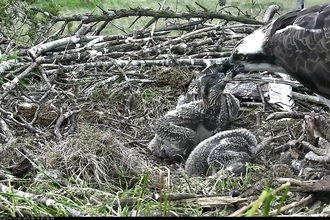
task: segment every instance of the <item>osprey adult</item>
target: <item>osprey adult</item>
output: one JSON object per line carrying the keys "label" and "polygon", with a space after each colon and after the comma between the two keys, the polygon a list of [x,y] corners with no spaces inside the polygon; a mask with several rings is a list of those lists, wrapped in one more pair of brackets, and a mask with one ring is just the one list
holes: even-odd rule
{"label": "osprey adult", "polygon": [[238,71],[263,71],[280,72],[288,74],[294,78],[317,95],[330,107],[330,3],[318,5],[298,11],[292,11],[267,24],[241,40],[234,48],[231,57],[223,64],[230,66],[227,64],[238,66]]}

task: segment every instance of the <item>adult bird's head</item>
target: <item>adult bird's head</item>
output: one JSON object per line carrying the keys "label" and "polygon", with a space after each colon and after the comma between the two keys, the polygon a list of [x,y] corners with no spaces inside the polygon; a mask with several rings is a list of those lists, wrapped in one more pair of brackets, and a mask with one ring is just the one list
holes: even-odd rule
{"label": "adult bird's head", "polygon": [[272,22],[255,31],[238,42],[232,52],[232,54],[223,64],[224,66],[233,65],[236,73],[242,72],[241,73],[252,71],[262,71],[283,72],[283,70],[276,62],[276,57],[272,53],[269,47],[269,38],[271,26],[274,23]]}
{"label": "adult bird's head", "polygon": [[202,77],[201,80],[201,90],[203,102],[205,108],[208,109],[213,107],[219,103],[219,99],[223,93],[224,90],[227,83],[223,79],[225,78],[226,74],[221,72],[213,72],[215,73],[208,74]]}
{"label": "adult bird's head", "polygon": [[330,107],[330,25],[330,2],[325,4],[317,5],[298,11],[292,11],[283,15],[247,36],[238,43],[233,50],[230,57],[222,66],[230,65],[238,67],[234,76],[240,72],[257,71],[279,72],[288,74],[317,95]]}

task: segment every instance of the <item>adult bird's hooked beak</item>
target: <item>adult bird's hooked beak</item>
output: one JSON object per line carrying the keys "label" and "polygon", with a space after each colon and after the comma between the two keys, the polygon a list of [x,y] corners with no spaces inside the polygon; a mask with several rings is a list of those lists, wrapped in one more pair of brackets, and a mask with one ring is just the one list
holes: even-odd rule
{"label": "adult bird's hooked beak", "polygon": [[221,65],[222,65],[222,72],[226,73],[226,77],[222,80],[228,82],[233,80],[234,77],[240,73],[245,72],[246,72],[243,65],[237,65],[233,60],[232,56],[229,57],[229,58],[224,61]]}

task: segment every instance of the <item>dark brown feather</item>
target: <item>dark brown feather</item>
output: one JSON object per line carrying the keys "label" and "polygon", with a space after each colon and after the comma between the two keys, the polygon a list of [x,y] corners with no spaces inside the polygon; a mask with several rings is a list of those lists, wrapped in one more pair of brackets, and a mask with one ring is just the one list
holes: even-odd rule
{"label": "dark brown feather", "polygon": [[318,5],[299,11],[293,11],[286,14],[278,18],[274,23],[271,31],[271,35],[272,35],[277,31],[286,27],[289,25],[293,25],[294,24],[306,29],[312,30],[313,29],[319,29],[330,26],[330,6],[327,2],[327,4]]}
{"label": "dark brown feather", "polygon": [[[316,6],[297,12],[291,12],[275,21],[272,29],[269,43],[271,44],[272,52],[277,57],[277,62],[286,72],[312,91],[325,97],[330,99],[330,3]],[[288,25],[293,25],[292,27],[278,32],[277,31],[286,27]]]}
{"label": "dark brown feather", "polygon": [[296,11],[292,11],[280,17],[274,22],[270,35],[272,36],[276,31],[286,27],[286,26],[291,25],[292,25],[295,20],[297,17],[298,12]]}

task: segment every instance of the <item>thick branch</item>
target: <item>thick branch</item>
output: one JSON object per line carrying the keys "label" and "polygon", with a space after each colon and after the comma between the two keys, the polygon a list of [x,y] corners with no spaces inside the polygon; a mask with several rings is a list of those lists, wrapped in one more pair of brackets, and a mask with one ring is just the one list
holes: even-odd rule
{"label": "thick branch", "polygon": [[234,21],[249,24],[262,24],[262,22],[250,18],[239,16],[234,16],[222,13],[211,11],[206,12],[204,11],[195,12],[197,11],[183,12],[181,13],[177,12],[161,10],[157,10],[138,8],[133,9],[123,9],[117,10],[109,9],[111,13],[100,15],[75,15],[71,17],[55,17],[57,16],[52,17],[53,22],[66,21],[64,22],[81,21],[84,23],[98,22],[103,21],[109,21],[125,17],[135,16],[133,17],[141,16],[154,17],[155,19],[164,18],[184,18],[188,19],[193,18],[216,19],[221,19],[229,21]]}

